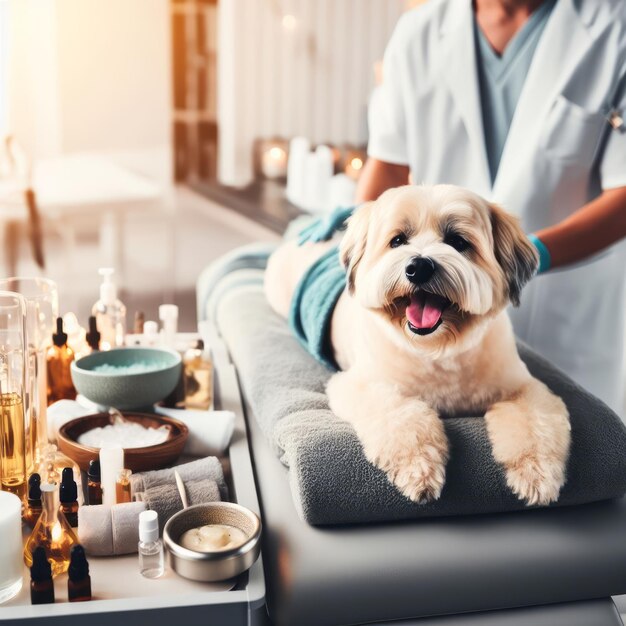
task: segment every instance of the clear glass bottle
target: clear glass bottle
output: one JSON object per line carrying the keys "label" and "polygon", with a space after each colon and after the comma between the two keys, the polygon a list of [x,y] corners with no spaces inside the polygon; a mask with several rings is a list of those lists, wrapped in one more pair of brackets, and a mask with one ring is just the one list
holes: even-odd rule
{"label": "clear glass bottle", "polygon": [[60,509],[59,492],[56,485],[48,484],[40,484],[42,498],[43,510],[24,548],[24,559],[27,566],[31,568],[33,553],[36,547],[41,546],[45,549],[46,555],[52,567],[52,576],[66,572],[70,563],[70,551],[73,545],[79,544],[78,539],[70,525]]}
{"label": "clear glass bottle", "polygon": [[24,414],[26,426],[27,469],[29,473],[37,471],[41,450],[48,442],[47,421],[46,417],[47,405],[47,373],[46,361],[47,351],[50,346],[58,311],[58,292],[56,282],[40,277],[12,277],[0,280],[0,289],[21,294],[26,302],[26,339],[28,358],[27,388],[25,398]]}
{"label": "clear glass bottle", "polygon": [[27,398],[27,361],[26,316],[26,303],[23,297],[15,293],[0,291],[0,469],[0,488],[18,496],[21,500],[25,499],[27,486],[26,427],[24,405]]}
{"label": "clear glass bottle", "polygon": [[117,347],[124,346],[126,331],[126,307],[117,297],[117,287],[112,281],[112,276],[115,271],[111,268],[99,268],[99,274],[104,278],[100,288],[100,299],[93,305],[92,314],[96,319],[96,326],[100,333],[100,350],[107,350]]}
{"label": "clear glass bottle", "polygon": [[89,347],[86,341],[86,331],[80,324],[76,315],[72,312],[68,312],[63,317],[64,328],[68,338],[67,343],[74,353],[76,360],[90,353]]}
{"label": "clear glass bottle", "polygon": [[53,345],[48,349],[47,356],[48,396],[48,406],[57,400],[66,399],[74,400],[76,397],[76,391],[73,384],[70,370],[71,364],[74,359],[74,351],[68,346],[67,341],[68,337],[63,328],[63,318],[59,317],[57,320],[57,332],[53,334]]}
{"label": "clear glass bottle", "polygon": [[204,348],[204,341],[198,340],[196,347],[188,349],[185,353],[183,358],[184,370],[184,404],[185,408],[206,410],[210,409],[213,403],[213,366],[210,358]]}
{"label": "clear glass bottle", "polygon": [[159,536],[158,515],[156,511],[149,510],[141,513],[139,517],[139,540],[138,548],[140,573],[145,577],[150,578],[159,578],[164,572],[164,559],[163,546]]}
{"label": "clear glass bottle", "polygon": [[41,483],[54,483],[59,484],[62,479],[62,473],[64,468],[71,467],[73,471],[73,476],[77,486],[79,504],[83,503],[82,492],[81,471],[77,464],[64,454],[60,452],[55,444],[48,444],[41,449],[41,460],[38,466],[37,470],[41,477]]}

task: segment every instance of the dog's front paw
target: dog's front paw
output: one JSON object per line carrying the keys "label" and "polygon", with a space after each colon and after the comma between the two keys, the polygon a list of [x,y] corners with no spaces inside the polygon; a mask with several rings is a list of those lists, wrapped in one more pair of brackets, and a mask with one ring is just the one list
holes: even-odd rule
{"label": "dog's front paw", "polygon": [[530,455],[519,459],[515,462],[505,465],[506,480],[509,487],[517,496],[529,505],[547,505],[557,500],[561,489],[565,481],[565,472],[562,464],[553,460]]}
{"label": "dog's front paw", "polygon": [[514,400],[501,402],[492,406],[485,416],[487,428],[495,460],[503,465],[508,486],[518,497],[529,505],[547,505],[557,500],[565,479],[565,471],[570,445],[570,428],[567,410],[561,399],[553,395],[544,385],[535,381],[519,393]]}
{"label": "dog's front paw", "polygon": [[410,428],[399,428],[380,440],[365,445],[365,453],[370,461],[385,472],[388,478],[406,498],[418,503],[425,503],[439,498],[445,482],[446,464],[448,457],[448,446],[442,424],[437,419],[430,429],[424,428],[423,424]]}

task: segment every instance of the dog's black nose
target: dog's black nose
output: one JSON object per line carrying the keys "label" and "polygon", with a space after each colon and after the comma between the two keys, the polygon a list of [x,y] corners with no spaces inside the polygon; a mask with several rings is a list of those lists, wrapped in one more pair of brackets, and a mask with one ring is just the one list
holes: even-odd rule
{"label": "dog's black nose", "polygon": [[409,281],[417,285],[427,282],[433,274],[435,270],[435,264],[429,257],[412,257],[407,264],[405,268],[405,274]]}

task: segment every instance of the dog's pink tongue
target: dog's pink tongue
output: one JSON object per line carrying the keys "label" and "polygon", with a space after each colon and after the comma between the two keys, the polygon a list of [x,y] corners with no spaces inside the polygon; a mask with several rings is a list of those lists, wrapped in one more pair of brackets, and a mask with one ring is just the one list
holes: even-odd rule
{"label": "dog's pink tongue", "polygon": [[424,328],[432,328],[439,320],[442,314],[444,303],[443,298],[421,291],[411,297],[411,301],[406,310],[406,315],[410,323],[415,327],[419,329]]}

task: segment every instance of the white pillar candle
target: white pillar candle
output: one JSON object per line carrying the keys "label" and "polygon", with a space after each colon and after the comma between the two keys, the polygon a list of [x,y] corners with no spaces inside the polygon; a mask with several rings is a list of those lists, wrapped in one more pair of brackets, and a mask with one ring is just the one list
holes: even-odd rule
{"label": "white pillar candle", "polygon": [[319,183],[317,161],[317,156],[315,152],[311,152],[306,155],[305,162],[305,176],[303,193],[299,205],[303,209],[313,212],[319,211],[317,200],[317,196]]}
{"label": "white pillar candle", "polygon": [[21,527],[21,501],[16,495],[6,492],[0,492],[0,550],[0,603],[4,602],[15,596],[21,589],[23,581],[23,553]]}
{"label": "white pillar candle", "polygon": [[300,206],[304,199],[305,182],[306,172],[306,160],[310,150],[310,143],[306,138],[300,137],[295,137],[290,141],[287,178],[287,187],[286,194],[290,202]]}
{"label": "white pillar candle", "polygon": [[101,448],[99,455],[101,470],[101,483],[103,494],[102,504],[109,506],[116,504],[116,483],[118,474],[120,470],[124,469],[124,450],[120,447],[109,447],[107,448]]}
{"label": "white pillar candle", "polygon": [[315,149],[318,185],[317,192],[316,203],[319,211],[327,211],[333,208],[329,205],[330,199],[330,183],[334,173],[334,157],[332,149],[325,145],[320,145]]}

